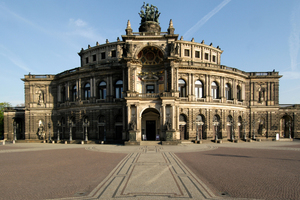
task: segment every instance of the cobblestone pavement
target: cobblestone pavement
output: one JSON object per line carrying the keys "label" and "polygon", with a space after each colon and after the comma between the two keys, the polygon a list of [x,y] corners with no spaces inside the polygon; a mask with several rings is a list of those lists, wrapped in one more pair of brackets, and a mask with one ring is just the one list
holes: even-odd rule
{"label": "cobblestone pavement", "polygon": [[0,192],[0,199],[121,199],[264,199],[300,199],[300,174],[300,141],[292,142],[267,142],[208,144],[188,144],[176,146],[133,146],[111,145],[30,144],[22,143],[0,145],[0,167],[1,171]]}

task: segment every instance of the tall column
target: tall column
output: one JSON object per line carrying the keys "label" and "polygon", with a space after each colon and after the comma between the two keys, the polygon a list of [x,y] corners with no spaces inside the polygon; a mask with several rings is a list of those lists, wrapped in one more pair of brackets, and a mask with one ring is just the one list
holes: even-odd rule
{"label": "tall column", "polygon": [[192,88],[191,77],[191,73],[189,73],[188,78],[188,95],[191,95],[192,94],[191,90]]}
{"label": "tall column", "polygon": [[164,79],[165,83],[163,84],[165,84],[164,87],[164,91],[169,91],[168,87],[167,76],[167,71],[165,68],[165,75],[164,73],[165,77],[165,81]]}
{"label": "tall column", "polygon": [[113,82],[111,74],[109,77],[111,87],[110,88],[110,93],[112,97],[114,93],[113,92]]}
{"label": "tall column", "polygon": [[60,86],[59,84],[57,93],[58,101],[59,102],[61,102],[61,85]]}
{"label": "tall column", "polygon": [[67,82],[66,87],[66,94],[67,92],[66,97],[68,98],[66,98],[69,102],[70,100],[70,84],[71,83]]}
{"label": "tall column", "polygon": [[94,97],[94,95],[93,88],[94,90],[93,80],[94,79],[90,78],[90,96],[93,97]]}
{"label": "tall column", "polygon": [[171,90],[174,90],[174,76],[173,78],[174,74],[174,69],[175,68],[171,67],[171,76],[170,74],[171,78],[170,76],[171,80]]}
{"label": "tall column", "polygon": [[97,98],[95,97],[97,97],[96,88],[97,88],[96,85],[95,77],[93,77],[93,89],[94,87],[93,97]]}
{"label": "tall column", "polygon": [[76,98],[79,99],[79,92],[80,94],[79,85],[79,80],[76,80],[76,87],[77,91]]}
{"label": "tall column", "polygon": [[179,130],[179,106],[176,106],[176,130]]}
{"label": "tall column", "polygon": [[162,104],[162,127],[165,123],[166,117],[166,105],[164,104]]}
{"label": "tall column", "polygon": [[[106,80],[107,92],[107,96],[111,96],[112,94],[111,95],[110,89],[112,86],[111,87],[109,76],[107,76]],[[107,97],[106,96],[106,98],[107,98]]]}

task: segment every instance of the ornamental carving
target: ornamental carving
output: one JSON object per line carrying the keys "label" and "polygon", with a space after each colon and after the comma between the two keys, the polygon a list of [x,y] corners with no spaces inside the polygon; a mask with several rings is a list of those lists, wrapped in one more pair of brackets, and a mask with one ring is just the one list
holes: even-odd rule
{"label": "ornamental carving", "polygon": [[162,64],[163,60],[163,54],[161,50],[155,47],[146,47],[138,53],[138,60],[144,65],[155,65]]}

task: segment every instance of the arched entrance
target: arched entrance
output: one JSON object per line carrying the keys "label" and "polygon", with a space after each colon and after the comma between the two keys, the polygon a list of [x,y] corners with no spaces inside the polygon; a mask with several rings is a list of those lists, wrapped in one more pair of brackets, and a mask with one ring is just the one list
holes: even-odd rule
{"label": "arched entrance", "polygon": [[205,121],[205,119],[203,115],[198,115],[196,118],[196,131],[199,138],[200,139],[206,139],[206,135],[204,131]]}
{"label": "arched entrance", "polygon": [[293,134],[292,129],[293,126],[292,119],[289,115],[286,115],[282,117],[280,121],[281,125],[281,131],[280,129],[281,135],[281,137],[288,138],[293,138]]}
{"label": "arched entrance", "polygon": [[188,136],[186,132],[187,132],[186,129],[187,131],[186,125],[187,123],[186,116],[182,114],[179,116],[179,124],[180,136],[180,140],[184,140],[188,139]]}
{"label": "arched entrance", "polygon": [[156,140],[156,136],[159,136],[160,119],[160,115],[158,111],[156,109],[152,108],[147,108],[149,109],[144,110],[142,114],[142,140]]}

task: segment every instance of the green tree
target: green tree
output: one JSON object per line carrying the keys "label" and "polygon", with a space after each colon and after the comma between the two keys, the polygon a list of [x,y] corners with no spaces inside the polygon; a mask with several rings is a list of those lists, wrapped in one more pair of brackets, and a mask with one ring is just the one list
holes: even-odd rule
{"label": "green tree", "polygon": [[0,138],[3,138],[4,130],[4,109],[7,107],[11,107],[11,104],[7,102],[4,102],[0,103]]}

